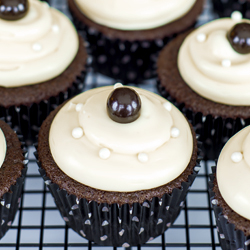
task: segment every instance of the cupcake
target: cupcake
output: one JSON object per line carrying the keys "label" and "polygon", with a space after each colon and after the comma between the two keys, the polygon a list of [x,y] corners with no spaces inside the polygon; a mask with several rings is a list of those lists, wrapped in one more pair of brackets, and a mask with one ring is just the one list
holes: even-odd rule
{"label": "cupcake", "polygon": [[204,145],[207,159],[216,159],[222,147],[229,138],[243,127],[249,124],[250,113],[249,79],[249,69],[250,58],[248,40],[250,37],[250,21],[246,19],[241,19],[240,13],[233,13],[232,18],[217,19],[198,28],[190,33],[183,34],[179,36],[165,47],[160,53],[157,64],[158,80],[159,78],[158,87],[160,93],[174,103],[199,129],[200,138]]}
{"label": "cupcake", "polygon": [[199,157],[197,157],[197,143],[194,131],[183,115],[173,105],[163,98],[146,90],[130,87],[123,87],[120,83],[113,86],[101,87],[87,91],[75,97],[52,112],[44,122],[39,133],[37,153],[40,172],[49,188],[64,220],[70,227],[82,236],[100,245],[124,246],[123,247],[141,244],[163,233],[176,219],[184,202],[187,192],[195,177],[199,168]]}
{"label": "cupcake", "polygon": [[0,121],[0,180],[0,216],[1,220],[0,229],[0,238],[2,238],[10,227],[14,219],[20,200],[24,179],[27,169],[26,165],[28,160],[25,160],[24,153],[17,135],[10,127],[8,124],[1,120]]}
{"label": "cupcake", "polygon": [[93,68],[97,71],[118,80],[122,80],[123,83],[139,82],[142,80],[155,77],[155,64],[158,51],[170,40],[177,34],[182,32],[194,26],[195,22],[203,7],[203,0],[185,0],[175,1],[169,0],[153,1],[115,0],[98,0],[94,1],[80,0],[68,0],[69,9],[73,17],[73,20],[77,29],[83,31],[84,36],[89,44],[90,53],[93,58]]}
{"label": "cupcake", "polygon": [[210,185],[211,187],[210,193],[211,197],[211,201],[214,209],[219,237],[222,249],[224,250],[243,249],[249,249],[250,241],[250,198],[248,185],[250,176],[250,161],[249,157],[250,133],[250,126],[247,126],[231,138],[222,149],[217,164],[216,172],[212,176]]}
{"label": "cupcake", "polygon": [[240,11],[243,15],[246,18],[250,18],[250,1],[248,0],[212,0],[213,8],[214,12],[218,14],[220,18],[221,17],[230,17],[233,12],[236,11]]}
{"label": "cupcake", "polygon": [[49,112],[65,100],[81,91],[83,86],[83,80],[85,75],[86,53],[82,38],[77,33],[74,27],[67,17],[58,11],[49,7],[47,3],[36,0],[17,0],[14,5],[11,1],[4,1],[1,6],[0,19],[0,30],[1,34],[0,43],[0,77],[1,81],[0,92],[0,115],[11,121],[13,125],[19,128],[27,141],[33,141],[42,122]]}

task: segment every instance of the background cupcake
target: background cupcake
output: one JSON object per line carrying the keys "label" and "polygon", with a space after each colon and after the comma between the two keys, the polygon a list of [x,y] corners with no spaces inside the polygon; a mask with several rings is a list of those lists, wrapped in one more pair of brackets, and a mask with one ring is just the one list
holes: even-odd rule
{"label": "background cupcake", "polygon": [[[249,80],[247,70],[250,59],[248,46],[236,44],[238,40],[245,42],[249,39],[241,35],[246,26],[249,33],[249,20],[245,19],[241,20],[239,13],[234,13],[232,18],[219,19],[211,22],[200,27],[189,34],[187,33],[179,36],[163,49],[159,56],[158,63],[159,90],[163,96],[174,102],[200,130],[201,139],[204,143],[206,156],[211,159],[215,159],[218,155],[223,145],[233,134],[249,123],[250,114],[249,111],[249,99],[248,94]],[[241,21],[241,24],[234,26]]]}
{"label": "background cupcake", "polygon": [[[141,244],[163,233],[174,221],[179,213],[188,190],[194,179],[197,172],[195,167],[198,163],[197,152],[197,144],[194,132],[185,118],[174,106],[164,99],[150,92],[136,88],[124,88],[119,85],[115,85],[115,91],[113,86],[94,89],[77,96],[52,112],[43,124],[39,133],[38,150],[38,159],[41,174],[48,185],[62,216],[68,225],[82,236],[100,245],[127,246]],[[108,99],[111,108],[121,104],[119,98],[128,95],[132,101],[126,104],[131,108],[131,102],[135,108],[131,115],[124,115],[124,111],[107,113],[106,104]],[[137,109],[140,105],[136,91],[139,95],[141,100],[141,110],[140,116]],[[63,123],[66,118],[71,123]],[[157,129],[153,129],[157,124]],[[182,157],[177,156],[181,153]],[[103,126],[99,126],[100,122]]]}
{"label": "background cupcake", "polygon": [[4,121],[0,120],[0,150],[1,154],[0,161],[0,201],[1,199],[0,212],[1,223],[0,226],[0,238],[2,238],[10,227],[11,226],[18,208],[20,200],[25,174],[27,170],[26,163],[27,165],[27,160],[25,160],[24,153],[25,153],[22,149],[21,144],[16,133]]}
{"label": "background cupcake", "polygon": [[[33,141],[43,120],[48,114],[52,110],[59,104],[82,90],[85,73],[85,67],[87,55],[85,49],[82,38],[78,36],[72,24],[67,17],[58,11],[49,7],[46,3],[36,0],[22,1],[21,0],[22,12],[14,13],[1,11],[0,30],[2,35],[0,39],[1,56],[0,57],[0,115],[11,121],[15,127],[19,127],[27,142]],[[7,9],[8,2],[4,5]]]}
{"label": "background cupcake", "polygon": [[212,2],[214,11],[221,17],[230,17],[233,11],[240,11],[243,15],[246,18],[250,18],[250,1],[248,0],[213,0]]}
{"label": "background cupcake", "polygon": [[250,163],[249,158],[250,127],[248,126],[232,137],[226,144],[220,154],[217,165],[216,172],[212,175],[210,195],[216,218],[216,222],[221,246],[223,250],[240,249],[249,249],[250,229],[250,216],[249,212],[250,204],[250,198],[248,190],[249,170]]}
{"label": "background cupcake", "polygon": [[107,1],[95,1],[95,2],[80,0],[68,0],[69,9],[73,17],[73,20],[78,30],[83,31],[84,36],[89,44],[90,53],[93,57],[93,66],[95,70],[125,83],[138,82],[155,76],[155,64],[157,53],[163,46],[177,34],[182,32],[194,26],[195,22],[203,7],[203,1],[189,0],[175,2],[171,1],[157,1],[157,5],[154,1],[149,1],[142,3],[139,1],[115,1],[111,0]]}

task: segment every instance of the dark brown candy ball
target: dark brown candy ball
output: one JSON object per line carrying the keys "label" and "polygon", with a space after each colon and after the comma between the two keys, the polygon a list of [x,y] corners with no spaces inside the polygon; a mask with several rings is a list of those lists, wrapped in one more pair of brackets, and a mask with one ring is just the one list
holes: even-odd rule
{"label": "dark brown candy ball", "polygon": [[227,37],[231,45],[235,51],[241,54],[245,54],[250,53],[250,24],[248,23],[238,23],[227,33]]}
{"label": "dark brown candy ball", "polygon": [[125,87],[119,87],[114,90],[109,96],[107,102],[107,111],[110,118],[116,122],[121,123],[129,123],[135,121],[140,115],[141,105],[141,101],[139,95],[133,89]]}
{"label": "dark brown candy ball", "polygon": [[22,18],[27,14],[29,6],[28,0],[0,0],[0,18],[7,20],[9,20],[14,21]]}

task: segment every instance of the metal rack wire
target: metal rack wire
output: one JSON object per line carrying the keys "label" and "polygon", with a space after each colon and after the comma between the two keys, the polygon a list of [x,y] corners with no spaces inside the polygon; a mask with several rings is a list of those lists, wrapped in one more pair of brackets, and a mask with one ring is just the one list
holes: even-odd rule
{"label": "metal rack wire", "polygon": [[[101,247],[82,238],[66,225],[59,213],[55,205],[52,197],[38,172],[38,168],[33,155],[34,147],[29,147],[29,158],[28,171],[19,210],[16,216],[12,226],[5,236],[0,240],[0,248],[8,250],[22,250],[26,249],[31,250],[76,250],[91,249],[96,250],[107,249],[122,249],[124,248]],[[201,163],[201,169],[187,197],[184,207],[175,223],[164,234],[141,246],[127,248],[130,249],[164,249],[181,250],[188,249],[190,250],[197,249],[201,250],[220,249],[213,212],[211,208],[208,191],[208,176],[211,172],[211,167],[214,163],[210,161]],[[114,83],[112,79],[103,76],[90,70],[86,80],[86,89]],[[205,3],[203,12],[199,19],[198,25],[206,22],[214,18],[211,8],[210,0]],[[68,15],[67,5],[65,0],[51,0],[51,5],[57,8]],[[155,80],[149,80],[138,86],[157,93]]]}

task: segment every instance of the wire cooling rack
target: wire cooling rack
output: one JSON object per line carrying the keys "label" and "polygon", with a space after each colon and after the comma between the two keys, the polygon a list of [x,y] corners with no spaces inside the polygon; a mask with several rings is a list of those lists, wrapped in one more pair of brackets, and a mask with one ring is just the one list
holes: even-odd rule
{"label": "wire cooling rack", "polygon": [[[28,171],[20,206],[12,226],[6,234],[0,241],[0,248],[8,250],[80,250],[89,249],[98,250],[125,249],[123,248],[101,247],[81,237],[71,229],[66,226],[57,209],[51,196],[38,172],[38,168],[33,155],[34,147],[29,147],[29,158]],[[164,234],[141,246],[133,247],[126,249],[149,249],[158,250],[162,249],[175,250],[183,250],[187,249],[192,250],[197,249],[201,250],[220,249],[213,212],[211,208],[208,191],[208,176],[211,172],[211,166],[215,163],[210,161],[208,162],[201,162],[201,169],[187,197],[184,207],[175,223]],[[112,79],[94,72],[90,69],[86,81],[86,90],[91,88],[115,83]],[[211,10],[210,0],[207,0],[204,6],[204,10],[199,19],[198,25],[206,22],[216,17]],[[68,15],[66,0],[50,0],[51,5]],[[155,80],[149,80],[139,84],[139,87],[148,89],[153,92],[157,92]]]}

